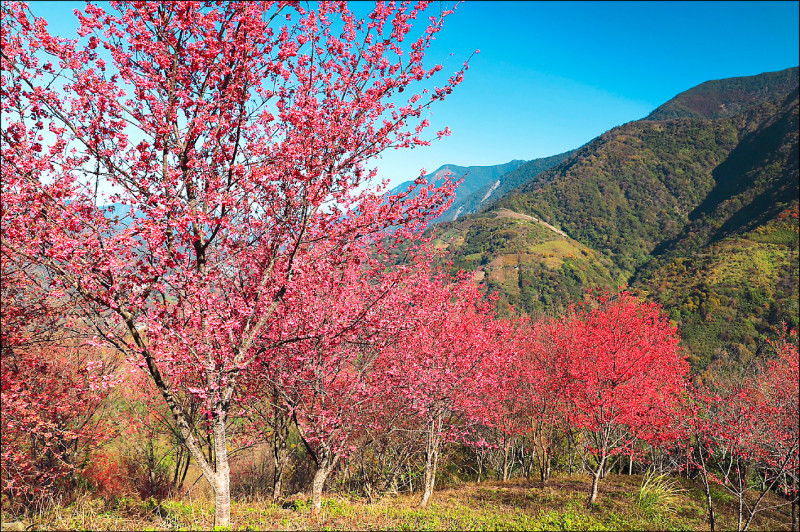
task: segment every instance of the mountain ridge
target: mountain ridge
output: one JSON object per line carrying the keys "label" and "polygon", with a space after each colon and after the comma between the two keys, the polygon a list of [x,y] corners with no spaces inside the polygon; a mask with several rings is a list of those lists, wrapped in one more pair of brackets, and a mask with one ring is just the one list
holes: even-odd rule
{"label": "mountain ridge", "polygon": [[[489,290],[499,292],[498,308],[510,312],[512,307],[532,315],[552,312],[582,297],[588,287],[612,288],[628,283],[640,295],[663,305],[682,332],[695,364],[702,368],[717,358],[729,358],[732,364],[745,364],[754,354],[758,339],[782,322],[798,327],[797,208],[800,190],[798,162],[797,67],[780,72],[704,83],[671,99],[644,119],[612,128],[475,213],[432,229],[438,247],[447,249],[455,268],[473,269]],[[539,219],[564,231],[566,238],[497,214],[500,209]],[[730,262],[743,270],[724,266]]]}

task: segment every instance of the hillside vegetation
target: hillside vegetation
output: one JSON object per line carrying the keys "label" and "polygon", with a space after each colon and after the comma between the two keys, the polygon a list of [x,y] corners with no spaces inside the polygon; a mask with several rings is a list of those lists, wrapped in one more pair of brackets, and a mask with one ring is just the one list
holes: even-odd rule
{"label": "hillside vegetation", "polygon": [[656,109],[645,119],[649,120],[664,120],[678,118],[720,118],[733,116],[763,101],[789,93],[797,86],[798,67],[775,72],[769,72],[758,75],[707,81],[678,95]]}
{"label": "hillside vegetation", "polygon": [[[584,498],[588,478],[576,475],[554,478],[546,484],[520,479],[509,481],[457,482],[437,492],[437,500],[429,508],[419,509],[415,495],[399,494],[371,503],[366,499],[345,494],[325,498],[320,517],[313,517],[304,499],[300,498],[280,505],[261,500],[234,503],[232,510],[232,530],[698,530],[707,528],[706,511],[701,502],[703,496],[698,486],[683,478],[670,499],[642,500],[639,496],[643,476],[609,475],[606,493],[601,504],[587,509]],[[65,508],[55,507],[37,517],[33,524],[42,529],[109,530],[176,529],[213,530],[213,507],[206,501],[185,502],[169,500],[159,504],[120,499],[103,504],[103,500],[84,500]],[[735,529],[736,515],[734,503],[724,491],[716,489],[713,493],[718,506],[718,528]],[[786,530],[786,517],[782,512],[775,510],[758,515],[752,530]],[[767,502],[774,504],[781,502],[770,494]]]}
{"label": "hillside vegetation", "polygon": [[619,282],[612,273],[614,265],[603,255],[571,238],[556,228],[534,217],[505,209],[498,209],[487,213],[468,217],[455,222],[443,223],[437,228],[435,245],[452,251],[454,269],[477,270],[476,279],[485,282],[490,291],[498,291],[500,295],[498,307],[510,314],[511,306],[535,314],[562,310],[563,302],[581,298],[586,286],[607,286]]}
{"label": "hillside vegetation", "polygon": [[[619,126],[588,143],[559,164],[530,176],[527,181],[484,209],[482,213],[436,229],[441,246],[451,250],[454,267],[481,268],[489,290],[499,290],[501,300],[534,315],[569,304],[590,287],[614,288],[624,283],[666,306],[680,329],[696,363],[704,367],[714,358],[730,358],[744,364],[754,353],[760,337],[783,322],[797,327],[797,229],[798,167],[798,68],[780,72],[708,82],[682,93],[643,120]],[[561,229],[570,238],[501,216],[498,209],[533,217]],[[510,173],[519,176],[527,164]]]}

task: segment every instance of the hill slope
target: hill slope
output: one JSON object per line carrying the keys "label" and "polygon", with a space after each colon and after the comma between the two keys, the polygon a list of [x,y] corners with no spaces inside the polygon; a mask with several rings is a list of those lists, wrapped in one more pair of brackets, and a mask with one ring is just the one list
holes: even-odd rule
{"label": "hill slope", "polygon": [[[450,207],[436,222],[457,220],[460,216],[474,213],[493,202],[499,197],[523,183],[537,174],[552,167],[566,159],[573,151],[528,161],[520,160],[513,160],[504,164],[485,166],[473,166],[465,167],[451,164],[443,165],[434,172],[424,177],[430,182],[451,171],[456,180],[463,179],[463,183],[457,188],[454,201]],[[407,181],[392,189],[391,194],[406,190],[414,181]]]}
{"label": "hill slope", "polygon": [[752,76],[731,78],[705,82],[678,95],[653,111],[645,120],[663,120],[679,118],[723,118],[733,116],[764,101],[789,93],[798,83],[798,67]]}
{"label": "hill slope", "polygon": [[[481,267],[490,287],[502,291],[502,299],[535,314],[566,304],[591,286],[613,287],[624,282],[668,307],[700,366],[715,358],[730,356],[744,363],[753,353],[759,337],[781,321],[797,324],[797,238],[798,158],[798,110],[797,67],[777,73],[710,82],[683,93],[655,111],[647,119],[622,125],[601,135],[552,168],[540,172],[481,213],[447,227],[440,244],[452,251],[456,266]],[[544,241],[529,242],[532,229],[505,221],[498,209],[540,219],[569,235],[567,239],[552,231],[537,234],[561,250],[552,256],[569,257],[553,269],[546,269],[546,258],[526,251]],[[517,284],[507,270],[516,252]],[[724,110],[711,110],[697,95],[724,106]],[[568,242],[578,252],[571,254],[563,248]]]}

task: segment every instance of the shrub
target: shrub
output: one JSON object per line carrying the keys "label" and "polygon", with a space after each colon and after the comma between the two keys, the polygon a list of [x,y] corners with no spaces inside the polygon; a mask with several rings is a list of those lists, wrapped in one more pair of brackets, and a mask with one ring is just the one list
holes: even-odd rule
{"label": "shrub", "polygon": [[679,494],[684,491],[677,480],[664,474],[657,474],[652,470],[647,472],[643,478],[642,483],[637,494],[636,502],[639,509],[642,513],[649,516],[661,511],[666,511],[672,513],[677,513],[677,509],[679,505]]}

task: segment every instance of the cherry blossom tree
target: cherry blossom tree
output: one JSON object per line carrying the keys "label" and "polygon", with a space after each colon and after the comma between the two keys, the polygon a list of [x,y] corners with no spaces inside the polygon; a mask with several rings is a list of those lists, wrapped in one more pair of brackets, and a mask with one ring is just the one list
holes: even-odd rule
{"label": "cherry blossom tree", "polygon": [[765,509],[762,505],[767,492],[780,488],[786,496],[786,504],[797,505],[798,456],[800,445],[800,430],[798,418],[798,391],[800,379],[796,332],[785,332],[769,344],[773,347],[776,356],[766,364],[750,366],[748,374],[729,377],[721,382],[697,386],[694,390],[686,429],[691,437],[687,451],[694,466],[698,468],[705,490],[711,530],[715,529],[716,521],[710,490],[711,483],[722,486],[737,499],[737,531],[747,530],[756,514]]}
{"label": "cherry blossom tree", "polygon": [[513,324],[496,318],[491,301],[483,299],[479,290],[469,276],[463,275],[452,281],[442,272],[436,272],[428,279],[415,283],[410,300],[414,324],[407,333],[400,336],[385,359],[390,366],[382,370],[391,386],[386,388],[394,391],[393,399],[399,407],[414,412],[425,441],[425,466],[423,490],[420,506],[426,507],[433,492],[441,448],[445,442],[454,441],[480,445],[485,443],[474,437],[474,427],[496,423],[506,386],[504,369],[513,366],[515,354],[512,339]]}
{"label": "cherry blossom tree", "polygon": [[613,298],[603,295],[593,295],[582,308],[574,309],[573,313],[562,321],[561,344],[567,351],[568,364],[563,375],[570,404],[570,425],[583,433],[588,448],[595,460],[589,504],[596,502],[599,481],[609,456],[631,452],[631,445],[635,438],[656,442],[670,426],[679,405],[689,367],[678,347],[679,339],[676,329],[656,304],[640,302],[626,291]]}
{"label": "cherry blossom tree", "polygon": [[90,455],[113,435],[112,426],[100,419],[99,414],[114,383],[112,366],[105,365],[96,350],[89,350],[85,347],[63,347],[52,345],[44,348],[3,354],[0,364],[3,412],[2,419],[2,462],[3,494],[7,496],[12,508],[26,508],[49,497],[70,492],[74,488],[75,476],[87,466]]}
{"label": "cherry blossom tree", "polygon": [[[78,15],[79,39],[51,36],[45,23],[20,2],[6,2],[2,8],[2,213],[3,255],[35,265],[40,290],[54,296],[79,300],[104,339],[149,373],[194,459],[215,492],[215,525],[229,525],[230,501],[227,431],[240,377],[270,348],[262,339],[288,319],[284,300],[307,283],[303,270],[324,251],[346,256],[353,242],[379,242],[381,234],[411,235],[445,207],[452,185],[437,188],[418,179],[417,189],[388,197],[369,185],[377,173],[366,165],[385,149],[425,145],[426,108],[445,97],[461,82],[465,66],[432,88],[441,66],[424,67],[423,57],[450,11],[444,11],[421,31],[412,27],[427,5],[378,3],[367,18],[357,19],[343,2],[326,2],[310,10],[291,2],[171,3],[113,2],[108,9],[91,3]],[[209,421],[213,443],[213,460],[201,452],[186,406],[199,401]]]}
{"label": "cherry blossom tree", "polygon": [[553,455],[558,444],[568,430],[569,404],[567,393],[567,381],[564,376],[565,369],[569,367],[569,355],[572,338],[562,330],[562,321],[550,318],[543,318],[524,327],[519,336],[519,360],[514,384],[516,393],[510,395],[515,407],[509,421],[520,434],[530,436],[534,442],[532,452],[535,456],[540,470],[540,478],[543,483],[549,478]]}
{"label": "cherry blossom tree", "polygon": [[[774,350],[776,355],[774,359],[768,362],[758,378],[752,384],[757,403],[755,409],[760,415],[760,426],[762,437],[757,464],[763,475],[763,486],[769,485],[770,489],[780,488],[791,506],[792,530],[798,530],[797,506],[800,499],[800,393],[800,355],[798,351],[798,335],[796,330],[785,330],[774,340],[770,340],[769,344]],[[748,522],[753,521],[750,515]]]}
{"label": "cherry blossom tree", "polygon": [[1,258],[0,297],[3,305],[0,314],[0,396],[3,410],[0,418],[2,450],[0,461],[3,492],[13,510],[26,510],[48,498],[71,491],[77,475],[85,469],[86,459],[114,433],[99,416],[109,394],[117,382],[116,361],[97,346],[80,344],[87,339],[87,330],[76,317],[77,311],[74,304],[49,297],[37,290],[34,281],[37,272],[30,264],[13,262],[4,254]]}
{"label": "cherry blossom tree", "polygon": [[[315,281],[304,284],[303,289],[287,293],[285,300],[293,318],[282,322],[276,336],[264,336],[272,347],[259,359],[265,369],[255,374],[257,381],[251,384],[255,395],[259,389],[274,390],[277,406],[296,426],[301,440],[317,468],[312,484],[312,512],[320,512],[323,485],[338,462],[352,452],[355,442],[367,425],[374,431],[382,430],[379,399],[386,396],[386,383],[378,369],[377,359],[384,356],[387,345],[394,341],[408,318],[407,288],[428,272],[408,258],[398,265],[394,256],[373,246],[360,248],[358,252],[354,245],[344,262],[341,255],[326,253],[303,270],[306,278],[315,277]],[[418,252],[417,245],[406,250],[405,255]],[[357,261],[351,259],[356,253],[361,253]]]}

